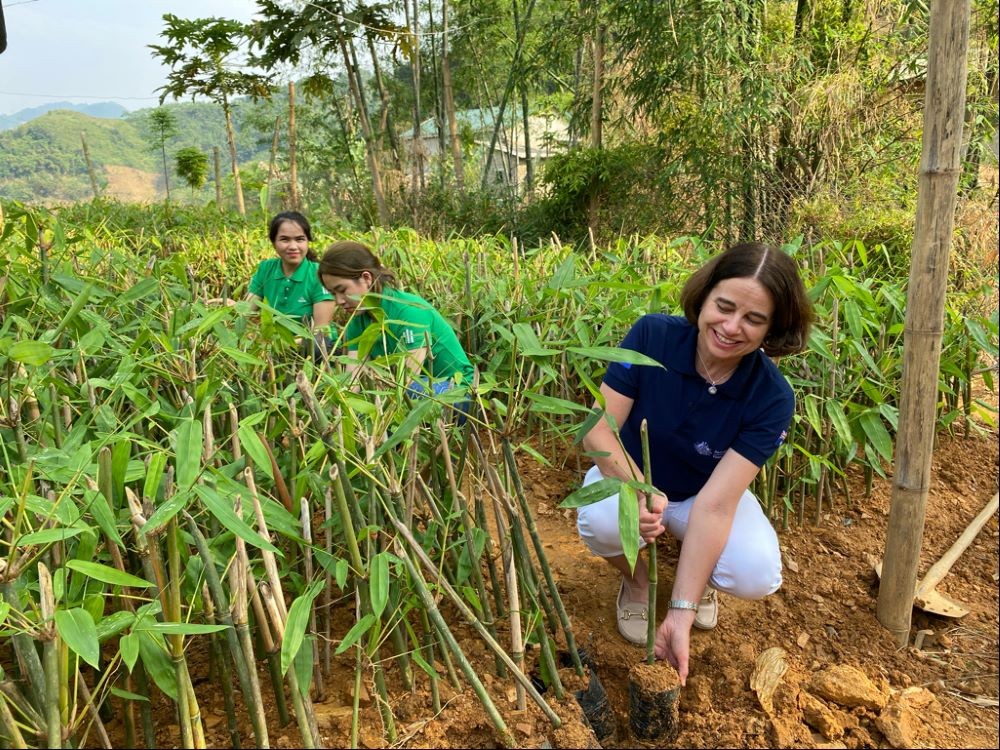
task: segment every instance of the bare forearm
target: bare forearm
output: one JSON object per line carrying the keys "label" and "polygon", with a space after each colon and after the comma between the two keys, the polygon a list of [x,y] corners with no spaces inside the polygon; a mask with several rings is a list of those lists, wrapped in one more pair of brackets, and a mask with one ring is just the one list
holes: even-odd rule
{"label": "bare forearm", "polygon": [[631,457],[623,448],[618,438],[606,423],[602,421],[596,425],[584,438],[583,443],[587,451],[593,454],[594,460],[603,476],[607,478],[617,478],[625,481],[643,478],[643,472]]}

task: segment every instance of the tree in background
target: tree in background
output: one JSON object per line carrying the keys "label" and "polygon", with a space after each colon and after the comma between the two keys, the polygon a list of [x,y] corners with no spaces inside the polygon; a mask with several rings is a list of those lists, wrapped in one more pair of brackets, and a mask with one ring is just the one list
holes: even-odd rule
{"label": "tree in background", "polygon": [[207,180],[209,165],[207,154],[195,147],[186,147],[179,150],[175,156],[175,169],[177,174],[191,189],[192,195],[203,187]]}
{"label": "tree in background", "polygon": [[166,149],[167,142],[178,134],[176,119],[169,109],[162,106],[150,111],[147,116],[145,125],[147,132],[147,138],[155,150],[159,151],[161,155],[166,196],[166,201],[170,202],[169,170]]}
{"label": "tree in background", "polygon": [[265,97],[270,94],[271,77],[267,74],[243,71],[240,67],[240,55],[250,38],[250,27],[238,21],[219,18],[186,20],[171,14],[164,14],[165,28],[161,35],[169,42],[164,45],[148,45],[161,60],[171,68],[167,84],[159,89],[161,104],[168,96],[177,99],[187,96],[205,96],[220,105],[224,114],[238,209],[241,216],[246,213],[237,155],[235,136],[232,120],[232,98],[238,96]]}

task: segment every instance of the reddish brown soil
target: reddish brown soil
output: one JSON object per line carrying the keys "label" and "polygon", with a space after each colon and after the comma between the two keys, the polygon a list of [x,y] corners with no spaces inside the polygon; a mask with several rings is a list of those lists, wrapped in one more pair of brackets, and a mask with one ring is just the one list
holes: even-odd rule
{"label": "reddish brown soil", "polygon": [[[614,602],[619,582],[609,567],[589,554],[577,538],[573,513],[556,507],[580,479],[574,456],[560,468],[523,461],[524,481],[544,545],[578,641],[590,653],[610,701],[618,733],[603,746],[698,747],[998,747],[998,523],[994,514],[938,588],[971,610],[958,621],[914,611],[912,634],[925,630],[921,647],[898,648],[875,616],[878,588],[872,562],[883,553],[892,481],[876,480],[871,495],[865,497],[863,476],[850,476],[851,502],[839,494],[818,525],[794,526],[779,533],[786,567],[783,589],[759,603],[722,596],[718,629],[693,633],[691,675],[680,699],[679,736],[671,742],[638,742],[629,734],[628,674],[644,651],[626,643],[616,632]],[[920,569],[921,576],[955,540],[997,491],[998,437],[995,427],[973,436],[941,436],[936,447]],[[471,688],[458,693],[442,680],[441,713],[433,715],[423,675],[412,693],[401,689],[395,668],[388,669],[400,746],[470,748],[499,747],[499,739]],[[521,747],[580,747],[597,745],[574,699],[551,702],[565,724],[556,732],[529,700],[527,711],[516,711],[512,681],[494,677],[491,659],[478,636],[452,612],[449,620]],[[350,651],[336,659],[325,697],[315,704],[324,745],[349,747],[355,659]],[[815,680],[832,667],[855,669],[853,682],[871,681],[872,690],[894,694],[889,708],[852,707],[816,697]],[[361,692],[360,746],[385,747],[369,671]],[[230,746],[220,694],[201,685],[209,746]],[[764,702],[750,686],[756,663],[764,653],[781,658],[787,669]],[[280,728],[272,705],[269,710],[272,746],[293,747],[301,744],[294,722]],[[677,543],[661,544],[661,587],[668,592],[677,556]],[[350,625],[351,604],[337,603],[340,634]],[[584,684],[568,670],[563,670],[568,692]],[[177,746],[178,733],[164,730],[160,746]],[[265,670],[261,671],[266,700],[273,704]],[[252,745],[252,734],[242,731],[243,747]],[[120,725],[113,721],[109,728],[120,738]]]}

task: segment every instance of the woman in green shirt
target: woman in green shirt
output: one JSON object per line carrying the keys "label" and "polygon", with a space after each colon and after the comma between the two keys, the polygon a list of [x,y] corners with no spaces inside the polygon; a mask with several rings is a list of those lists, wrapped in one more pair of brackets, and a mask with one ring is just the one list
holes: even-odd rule
{"label": "woman in green shirt", "polygon": [[279,312],[300,319],[308,317],[314,330],[327,329],[331,323],[335,306],[332,297],[319,282],[317,275],[317,256],[308,246],[312,238],[310,225],[306,217],[297,212],[290,211],[277,214],[269,223],[269,236],[277,257],[261,261],[250,282],[247,299],[256,305],[262,299]]}
{"label": "woman in green shirt", "polygon": [[[373,358],[395,353],[404,353],[406,363],[414,382],[410,386],[413,391],[424,392],[429,387],[435,393],[440,393],[455,385],[469,386],[472,382],[474,370],[452,327],[431,304],[419,296],[402,291],[394,274],[386,268],[365,244],[345,240],[330,246],[319,261],[319,278],[325,288],[332,294],[337,305],[350,316],[344,334],[349,357],[358,360],[360,342],[372,341],[366,357]],[[348,369],[356,371],[360,364],[355,364]]]}

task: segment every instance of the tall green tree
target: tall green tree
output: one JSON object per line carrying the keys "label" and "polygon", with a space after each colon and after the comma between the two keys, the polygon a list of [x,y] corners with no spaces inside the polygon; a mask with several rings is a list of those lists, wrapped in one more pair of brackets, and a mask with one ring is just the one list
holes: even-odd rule
{"label": "tall green tree", "polygon": [[176,119],[169,109],[161,106],[150,111],[146,119],[147,137],[154,149],[160,152],[162,164],[167,203],[170,199],[169,170],[166,150],[167,142],[177,134],[177,124]]}
{"label": "tall green tree", "polygon": [[189,186],[193,194],[204,186],[207,180],[209,164],[207,155],[201,150],[195,147],[186,147],[179,150],[175,155],[175,167],[177,175]]}
{"label": "tall green tree", "polygon": [[168,96],[177,99],[187,96],[205,96],[220,105],[224,114],[238,209],[242,216],[246,212],[237,154],[235,135],[232,119],[232,101],[234,97],[249,96],[254,99],[269,96],[271,87],[271,76],[266,73],[243,70],[243,56],[251,36],[251,27],[238,21],[214,17],[201,19],[182,19],[172,14],[164,14],[165,27],[161,35],[168,43],[161,45],[149,45],[155,55],[171,68],[167,84],[159,88],[161,104]]}

